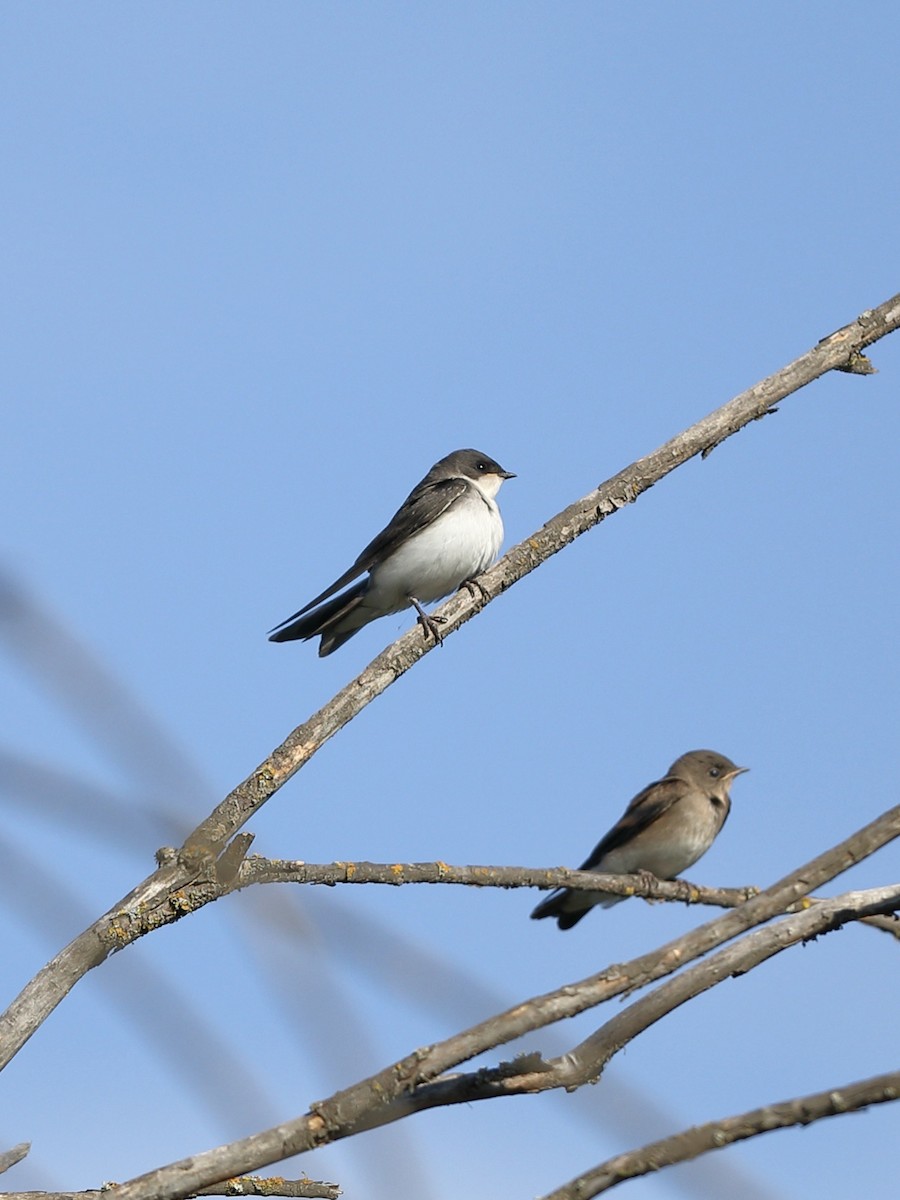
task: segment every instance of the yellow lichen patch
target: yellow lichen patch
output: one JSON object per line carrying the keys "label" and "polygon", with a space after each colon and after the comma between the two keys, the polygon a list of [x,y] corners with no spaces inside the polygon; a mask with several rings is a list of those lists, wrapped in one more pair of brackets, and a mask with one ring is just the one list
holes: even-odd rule
{"label": "yellow lichen patch", "polygon": [[123,946],[128,944],[131,938],[125,926],[120,923],[115,919],[108,924],[108,934],[110,938],[114,939]]}
{"label": "yellow lichen patch", "polygon": [[193,911],[193,906],[187,894],[181,889],[170,894],[169,899],[169,903],[174,911],[183,914]]}
{"label": "yellow lichen patch", "polygon": [[404,873],[404,864],[396,863],[390,866],[390,870],[392,874],[396,877],[401,877]]}

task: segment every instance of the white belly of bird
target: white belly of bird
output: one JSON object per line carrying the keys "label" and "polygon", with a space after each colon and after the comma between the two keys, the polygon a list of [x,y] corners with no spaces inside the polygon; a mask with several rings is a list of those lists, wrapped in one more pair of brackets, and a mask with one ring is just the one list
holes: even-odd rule
{"label": "white belly of bird", "polygon": [[435,601],[454,591],[464,581],[484,571],[496,558],[502,542],[503,528],[499,511],[494,502],[477,502],[463,505],[446,514],[406,542],[392,555],[372,571],[366,601],[387,611],[398,611],[408,606],[410,595],[425,604]]}

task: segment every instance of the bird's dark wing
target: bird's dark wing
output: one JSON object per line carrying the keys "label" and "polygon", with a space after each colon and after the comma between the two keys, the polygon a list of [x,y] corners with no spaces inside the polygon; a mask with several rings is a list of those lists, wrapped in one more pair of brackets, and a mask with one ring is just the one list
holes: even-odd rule
{"label": "bird's dark wing", "polygon": [[368,570],[377,562],[386,559],[404,542],[439,518],[473,486],[463,477],[441,479],[434,482],[423,480],[413,491],[389,523],[362,552],[354,565],[354,569],[359,571]]}
{"label": "bird's dark wing", "polygon": [[426,477],[412,492],[385,528],[366,546],[352,566],[331,585],[305,606],[276,626],[270,633],[292,622],[334,595],[380,561],[388,557],[399,545],[442,515],[472,486],[465,478],[459,477],[441,479],[433,482]]}
{"label": "bird's dark wing", "polygon": [[675,804],[690,788],[683,780],[673,777],[667,777],[661,780],[650,784],[632,799],[622,817],[597,845],[580,869],[585,870],[593,869],[607,853],[627,843],[638,833],[652,824]]}

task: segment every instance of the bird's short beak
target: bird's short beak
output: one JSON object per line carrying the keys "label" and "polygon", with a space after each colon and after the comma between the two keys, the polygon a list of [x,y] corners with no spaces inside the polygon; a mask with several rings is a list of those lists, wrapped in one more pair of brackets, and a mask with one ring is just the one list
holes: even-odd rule
{"label": "bird's short beak", "polygon": [[503,470],[502,469],[499,473],[502,479],[506,480],[511,479],[517,477],[515,473]]}
{"label": "bird's short beak", "polygon": [[743,767],[736,767],[730,774],[729,778],[735,778],[740,774],[748,772],[751,768]]}

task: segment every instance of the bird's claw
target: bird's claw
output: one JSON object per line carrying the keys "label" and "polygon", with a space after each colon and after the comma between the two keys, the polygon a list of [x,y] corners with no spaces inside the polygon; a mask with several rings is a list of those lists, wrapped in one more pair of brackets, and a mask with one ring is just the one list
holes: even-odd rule
{"label": "bird's claw", "polygon": [[473,599],[480,598],[484,602],[489,601],[491,597],[489,592],[477,578],[471,578],[463,581],[459,587],[465,588]]}
{"label": "bird's claw", "polygon": [[694,890],[686,880],[676,879],[671,881],[676,885],[679,891],[679,897],[684,903],[689,904],[694,902]]}
{"label": "bird's claw", "polygon": [[426,613],[416,598],[410,596],[410,602],[417,612],[417,623],[422,627],[423,635],[426,641],[430,632],[437,646],[443,645],[443,638],[438,625],[446,624],[447,618],[439,615]]}
{"label": "bird's claw", "polygon": [[[634,873],[643,885],[648,888],[652,888],[661,881],[657,876],[648,870],[644,869],[640,869]],[[644,898],[647,903],[658,903],[657,898],[650,896],[645,896]]]}
{"label": "bird's claw", "polygon": [[422,613],[417,618],[417,623],[423,628],[423,635],[427,641],[429,632],[434,639],[436,644],[440,646],[443,644],[443,637],[440,631],[439,625],[446,623],[446,618],[440,617],[435,617]]}

